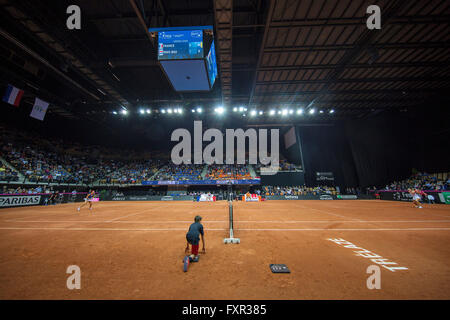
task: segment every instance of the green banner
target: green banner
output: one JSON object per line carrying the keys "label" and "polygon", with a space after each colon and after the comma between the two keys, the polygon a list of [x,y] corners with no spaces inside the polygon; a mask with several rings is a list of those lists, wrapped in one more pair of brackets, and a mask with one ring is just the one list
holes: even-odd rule
{"label": "green banner", "polygon": [[450,204],[450,192],[442,192],[442,195],[446,204]]}

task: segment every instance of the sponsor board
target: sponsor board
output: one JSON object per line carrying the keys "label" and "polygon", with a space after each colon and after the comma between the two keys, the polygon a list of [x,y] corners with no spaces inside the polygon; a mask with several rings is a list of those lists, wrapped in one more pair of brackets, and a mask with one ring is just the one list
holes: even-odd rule
{"label": "sponsor board", "polygon": [[4,196],[0,197],[0,207],[25,206],[33,205],[37,205],[40,203],[41,197],[40,195],[31,195],[29,196]]}
{"label": "sponsor board", "polygon": [[446,204],[450,204],[450,192],[442,192],[441,195],[443,197],[443,201],[442,202]]}
{"label": "sponsor board", "polygon": [[287,195],[286,194],[285,199],[290,200],[297,200],[300,198],[296,195]]}
{"label": "sponsor board", "polygon": [[[390,200],[407,202],[411,202],[412,200],[412,196],[409,192],[405,191],[386,191],[380,190],[382,191],[379,191],[381,201],[382,200]],[[428,195],[433,195],[435,203],[437,203],[446,204],[444,203],[450,204],[450,192],[443,192],[429,191],[425,191]],[[429,200],[425,197],[421,197],[421,202],[427,203],[428,201]],[[446,199],[444,194],[447,194],[447,199]],[[448,202],[445,201],[447,200]]]}
{"label": "sponsor board", "polygon": [[334,181],[334,176],[333,172],[316,172],[316,181]]}
{"label": "sponsor board", "polygon": [[149,197],[147,196],[130,196],[127,198],[131,201],[147,201]]}
{"label": "sponsor board", "polygon": [[392,194],[394,195],[393,196],[394,200],[401,201],[412,201],[412,195],[408,192],[396,192]]}
{"label": "sponsor board", "polygon": [[359,198],[355,195],[337,195],[337,199],[349,200],[352,199],[357,199]]}
{"label": "sponsor board", "polygon": [[319,199],[322,200],[333,200],[333,197],[331,195],[323,194],[325,195],[320,195]]}

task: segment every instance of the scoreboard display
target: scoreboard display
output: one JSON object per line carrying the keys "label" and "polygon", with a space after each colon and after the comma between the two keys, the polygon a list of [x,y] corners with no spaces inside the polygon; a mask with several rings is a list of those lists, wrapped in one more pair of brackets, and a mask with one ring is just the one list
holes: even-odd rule
{"label": "scoreboard display", "polygon": [[215,80],[217,76],[217,67],[215,51],[214,40],[213,41],[211,45],[210,50],[206,58],[207,64],[208,74],[210,86],[212,88],[214,84]]}
{"label": "scoreboard display", "polygon": [[158,60],[185,59],[199,59],[203,58],[203,30],[178,30],[176,31],[162,31],[158,33]]}
{"label": "scoreboard display", "polygon": [[218,76],[218,71],[214,39],[213,26],[192,26],[188,27],[150,28],[149,29],[153,43],[157,49],[157,59],[161,69],[175,91],[182,92],[211,91]]}

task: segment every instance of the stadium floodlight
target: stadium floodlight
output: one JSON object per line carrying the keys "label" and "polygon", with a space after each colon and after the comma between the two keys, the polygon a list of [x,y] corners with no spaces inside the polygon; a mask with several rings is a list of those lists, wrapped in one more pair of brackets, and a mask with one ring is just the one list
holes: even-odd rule
{"label": "stadium floodlight", "polygon": [[215,112],[220,115],[224,113],[225,111],[224,107],[220,106],[220,107],[215,108]]}
{"label": "stadium floodlight", "polygon": [[235,106],[233,109],[233,112],[237,112],[238,110],[237,106],[236,108]]}
{"label": "stadium floodlight", "polygon": [[297,109],[297,114],[299,115],[303,114],[303,109]]}
{"label": "stadium floodlight", "polygon": [[274,110],[270,110],[269,115],[272,115],[270,116],[275,115],[276,111]]}
{"label": "stadium floodlight", "polygon": [[244,110],[243,106],[242,108],[241,106],[239,109],[240,112],[243,112]]}
{"label": "stadium floodlight", "polygon": [[280,111],[279,109],[278,114],[281,115],[282,113],[281,109]]}
{"label": "stadium floodlight", "polygon": [[323,112],[323,110],[321,110],[318,112],[322,114]]}
{"label": "stadium floodlight", "polygon": [[287,109],[283,109],[282,112],[282,116],[286,116],[288,114],[288,110]]}
{"label": "stadium floodlight", "polygon": [[174,113],[178,113],[178,109],[176,107],[173,111]]}
{"label": "stadium floodlight", "polygon": [[197,110],[198,113],[202,113],[202,108],[198,107]]}
{"label": "stadium floodlight", "polygon": [[111,112],[115,115],[119,114],[116,112],[118,111],[116,111]]}
{"label": "stadium floodlight", "polygon": [[315,113],[315,109],[313,108],[309,110],[309,114],[314,114]]}
{"label": "stadium floodlight", "polygon": [[244,111],[247,111],[247,109],[248,108],[244,107]]}
{"label": "stadium floodlight", "polygon": [[140,114],[145,114],[145,110],[143,109],[141,109],[139,110]]}
{"label": "stadium floodlight", "polygon": [[291,108],[289,111],[289,114],[293,114],[294,112]]}
{"label": "stadium floodlight", "polygon": [[334,109],[332,109],[328,112],[331,114],[334,113]]}
{"label": "stadium floodlight", "polygon": [[167,112],[165,111],[167,110],[163,109],[162,108],[161,113],[165,114]]}
{"label": "stadium floodlight", "polygon": [[250,114],[252,117],[256,115],[257,113],[257,111],[256,110],[252,110],[250,113]]}
{"label": "stadium floodlight", "polygon": [[263,115],[263,111],[259,111],[259,115]]}
{"label": "stadium floodlight", "polygon": [[170,108],[166,111],[170,114],[172,113],[172,109]]}
{"label": "stadium floodlight", "polygon": [[178,111],[179,114],[183,114],[183,109],[181,108],[179,108]]}
{"label": "stadium floodlight", "polygon": [[195,109],[192,109],[191,112],[194,113],[196,112]]}
{"label": "stadium floodlight", "polygon": [[127,115],[128,113],[128,111],[124,109],[122,110],[121,111],[121,112],[123,115]]}
{"label": "stadium floodlight", "polygon": [[151,114],[151,110],[149,109],[147,109],[146,112],[147,114]]}

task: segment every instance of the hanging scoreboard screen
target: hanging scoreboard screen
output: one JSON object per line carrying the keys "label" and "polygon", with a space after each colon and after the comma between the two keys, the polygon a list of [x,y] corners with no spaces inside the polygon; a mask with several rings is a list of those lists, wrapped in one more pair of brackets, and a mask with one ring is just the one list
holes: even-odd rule
{"label": "hanging scoreboard screen", "polygon": [[177,30],[175,31],[160,31],[158,34],[158,60],[189,59],[199,59],[203,58],[203,30]]}
{"label": "hanging scoreboard screen", "polygon": [[207,64],[208,74],[210,86],[212,88],[214,84],[215,80],[217,76],[217,65],[215,51],[214,41],[213,39],[210,50],[206,58]]}
{"label": "hanging scoreboard screen", "polygon": [[188,92],[211,91],[218,76],[218,72],[214,40],[213,26],[190,26],[186,27],[149,28],[150,35],[157,47],[157,59],[161,69],[175,91],[180,92]]}

